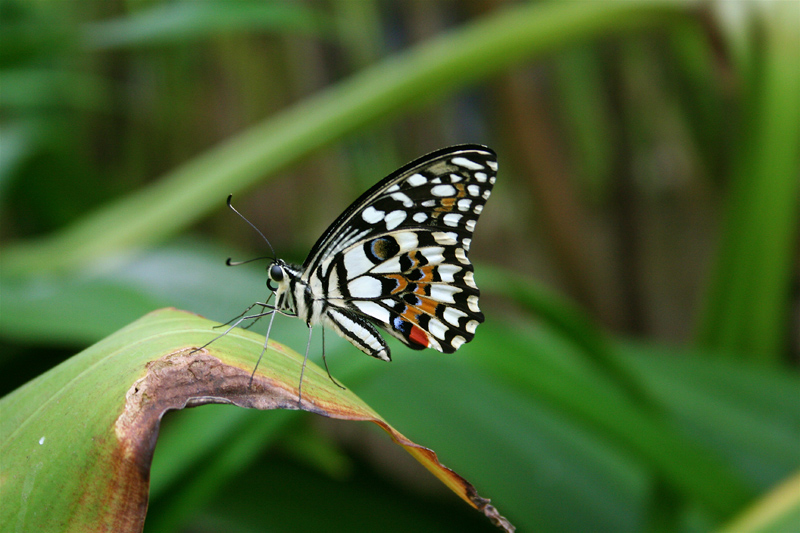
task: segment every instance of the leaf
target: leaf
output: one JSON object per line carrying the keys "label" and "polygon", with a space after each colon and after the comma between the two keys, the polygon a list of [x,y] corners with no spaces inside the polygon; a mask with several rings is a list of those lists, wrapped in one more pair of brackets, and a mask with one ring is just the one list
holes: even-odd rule
{"label": "leaf", "polygon": [[764,497],[749,508],[732,523],[721,531],[725,533],[743,533],[748,532],[771,533],[777,533],[794,530],[800,521],[800,471],[778,486]]}
{"label": "leaf", "polygon": [[250,387],[250,372],[264,338],[238,328],[203,350],[192,352],[193,347],[213,338],[212,321],[171,308],[150,313],[1,399],[0,454],[5,462],[0,486],[0,499],[6,503],[0,511],[0,530],[140,531],[143,527],[148,501],[150,467],[162,417],[165,411],[214,403],[227,403],[255,409],[301,409],[332,418],[374,422],[449,488],[507,532],[515,529],[465,479],[441,464],[433,451],[408,440],[350,391],[338,388],[318,366],[309,363],[304,374],[302,406],[297,404],[301,356],[277,343],[271,343]]}
{"label": "leaf", "polygon": [[147,46],[159,46],[195,41],[219,34],[253,31],[309,34],[313,35],[329,33],[328,25],[321,15],[299,4],[287,4],[240,0],[236,2],[216,1],[167,3],[150,7],[124,17],[90,24],[85,29],[85,42],[91,49],[101,50]]}
{"label": "leaf", "polygon": [[796,279],[796,248],[800,211],[798,174],[800,159],[800,101],[797,97],[800,87],[800,24],[792,3],[775,2],[765,4],[750,21],[756,23],[761,47],[753,50],[764,58],[743,89],[750,97],[738,146],[734,148],[736,156],[732,161],[727,212],[715,265],[698,330],[698,340],[702,345],[745,354],[750,359],[777,366],[782,362],[789,335],[792,287]]}

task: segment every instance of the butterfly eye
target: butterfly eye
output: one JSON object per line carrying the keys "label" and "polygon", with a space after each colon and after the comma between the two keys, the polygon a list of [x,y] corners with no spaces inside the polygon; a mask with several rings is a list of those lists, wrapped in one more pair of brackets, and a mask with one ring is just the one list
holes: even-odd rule
{"label": "butterfly eye", "polygon": [[268,270],[268,274],[267,285],[270,290],[274,292],[277,291],[277,287],[273,286],[273,281],[279,283],[284,280],[284,276],[283,269],[277,264],[272,264]]}
{"label": "butterfly eye", "polygon": [[275,281],[279,283],[283,280],[284,276],[283,270],[279,265],[273,264],[270,268],[269,275],[270,279]]}

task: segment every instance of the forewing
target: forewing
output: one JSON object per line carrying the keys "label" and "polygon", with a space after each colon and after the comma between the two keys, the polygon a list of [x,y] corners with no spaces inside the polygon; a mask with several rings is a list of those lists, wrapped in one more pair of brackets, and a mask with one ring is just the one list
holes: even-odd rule
{"label": "forewing", "polygon": [[[471,220],[470,234],[494,183],[497,169],[496,155],[491,149],[478,145],[461,145],[443,149],[424,156],[402,167],[372,187],[348,207],[326,230],[312,248],[303,265],[304,277],[312,275],[323,262],[342,252],[356,242],[380,233],[405,228],[428,228],[445,227],[452,231]],[[462,200],[458,206],[452,203],[457,200]]]}
{"label": "forewing", "polygon": [[327,299],[330,305],[346,308],[365,315],[413,349],[430,347],[446,353],[452,352],[473,338],[477,326],[484,318],[478,306],[479,291],[473,279],[473,268],[468,256],[473,231],[494,183],[497,169],[495,154],[486,147],[462,146],[440,151],[412,163],[381,182],[354,203],[326,233],[307,261],[306,273],[322,280],[327,289]]}

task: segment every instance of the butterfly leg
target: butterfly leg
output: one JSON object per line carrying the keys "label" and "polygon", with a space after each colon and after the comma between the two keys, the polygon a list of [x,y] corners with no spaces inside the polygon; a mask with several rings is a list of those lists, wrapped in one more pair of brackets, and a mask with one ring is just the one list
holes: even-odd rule
{"label": "butterfly leg", "polygon": [[309,326],[309,336],[306,350],[304,359],[302,365],[301,369],[300,380],[298,388],[298,405],[301,406],[302,402],[302,385],[304,373],[309,353],[310,345],[313,331],[313,327]]}
{"label": "butterfly leg", "polygon": [[[248,307],[239,315],[228,321],[225,323],[213,327],[218,328],[226,326],[239,319],[246,315],[251,309],[257,306],[261,307],[263,313],[266,309],[270,309],[275,310],[274,306],[268,305],[273,296],[272,293],[266,302],[256,302],[252,304]],[[265,315],[260,316],[255,318],[255,319],[252,323],[245,327],[245,329],[249,329],[251,326],[257,322],[260,317]],[[240,323],[240,321],[236,323]]]}
{"label": "butterfly leg", "polygon": [[267,308],[271,310],[252,315],[240,317],[222,333],[200,347],[193,350],[189,355],[190,355],[208,346],[217,340],[223,337],[236,327],[242,322],[249,319],[257,319],[267,315],[274,315],[275,310],[267,305],[266,309]]}
{"label": "butterfly leg", "polygon": [[[250,322],[250,323],[245,326],[243,326],[243,329],[249,329],[259,321],[264,315],[262,314],[263,315],[257,317]],[[272,309],[274,312],[274,308],[272,307],[261,304],[258,304],[262,306],[262,312],[266,310],[267,309]]]}
{"label": "butterfly leg", "polygon": [[336,385],[343,390],[346,390],[346,388],[336,381],[332,376],[329,370],[326,359],[325,354],[325,329],[323,325],[322,332],[322,357],[327,374],[331,381]]}
{"label": "butterfly leg", "polygon": [[249,381],[248,388],[251,388],[255,373],[267,349],[270,334],[275,315],[274,309],[273,311],[270,311],[271,316],[268,327],[263,348],[261,353],[254,368]]}

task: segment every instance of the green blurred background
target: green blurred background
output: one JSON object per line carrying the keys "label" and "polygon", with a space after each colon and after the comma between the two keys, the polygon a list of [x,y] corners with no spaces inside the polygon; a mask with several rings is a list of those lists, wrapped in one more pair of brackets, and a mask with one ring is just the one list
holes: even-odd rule
{"label": "green blurred background", "polygon": [[[0,390],[3,395],[151,310],[172,305],[224,322],[267,294],[263,264],[225,268],[224,258],[245,259],[269,253],[258,236],[224,206],[226,195],[270,239],[281,258],[300,263],[321,232],[362,191],[404,163],[435,149],[467,141],[488,145],[499,153],[499,179],[476,232],[471,253],[487,319],[473,342],[453,355],[410,351],[394,343],[392,364],[371,360],[333,335],[327,335],[330,370],[400,431],[433,450],[524,531],[706,531],[741,524],[744,512],[771,531],[784,531],[800,514],[797,482],[783,514],[752,507],[800,466],[798,217],[800,202],[800,11],[796,2],[572,2],[327,0],[319,1],[1,0],[0,5],[0,344]],[[337,422],[297,412],[252,412],[222,405],[168,414],[155,455],[147,531],[492,531],[490,524],[448,491],[372,425]],[[301,321],[278,318],[272,337],[302,352],[307,332]]]}

